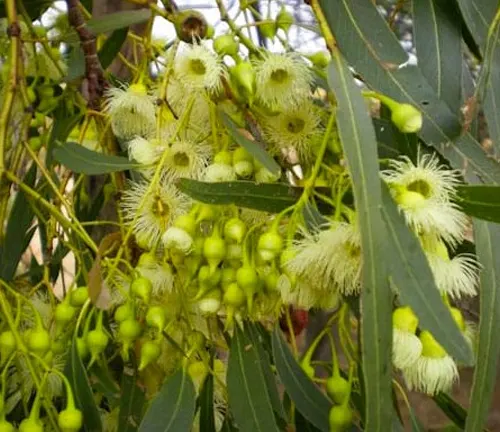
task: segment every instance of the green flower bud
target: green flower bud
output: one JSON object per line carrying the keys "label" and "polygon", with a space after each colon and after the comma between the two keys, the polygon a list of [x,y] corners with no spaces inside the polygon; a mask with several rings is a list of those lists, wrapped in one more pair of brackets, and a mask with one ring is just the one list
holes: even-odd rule
{"label": "green flower bud", "polygon": [[86,342],[84,338],[80,337],[79,336],[76,340],[77,350],[78,354],[82,360],[86,359],[90,353],[89,349]]}
{"label": "green flower bud", "polygon": [[269,39],[273,39],[276,35],[277,31],[277,25],[275,21],[270,19],[263,21],[260,22],[259,28],[263,36]]}
{"label": "green flower bud", "polygon": [[322,69],[326,67],[329,63],[331,59],[331,58],[328,52],[324,51],[318,51],[309,56],[308,57],[315,67]]}
{"label": "green flower bud", "polygon": [[237,56],[239,49],[239,44],[234,38],[232,34],[227,34],[218,37],[214,39],[213,46],[215,52],[222,56],[226,55],[233,56]]}
{"label": "green flower bud", "polygon": [[48,84],[44,84],[37,87],[36,90],[40,99],[45,100],[49,100],[53,98],[55,93],[54,87],[52,85]]}
{"label": "green flower bud", "polygon": [[219,289],[213,289],[204,297],[198,301],[197,305],[200,311],[205,314],[216,314],[219,310],[221,306],[221,300],[222,294]]}
{"label": "green flower bud", "polygon": [[221,285],[224,290],[228,287],[229,284],[236,281],[236,270],[231,267],[227,267],[222,269],[221,276]]}
{"label": "green flower bud", "polygon": [[221,151],[214,155],[214,162],[215,164],[232,165],[232,154],[228,151]]}
{"label": "green flower bud", "polygon": [[259,239],[257,248],[260,258],[264,261],[271,261],[275,259],[282,251],[284,242],[282,237],[276,230],[272,230],[262,234]]}
{"label": "green flower bud", "polygon": [[231,306],[235,308],[238,308],[244,305],[246,300],[245,292],[243,291],[237,283],[233,282],[228,285],[223,297],[223,303],[226,305]]}
{"label": "green flower bud", "polygon": [[70,292],[70,302],[71,306],[75,307],[79,307],[83,306],[88,299],[89,298],[89,294],[88,287],[84,286],[82,286]]}
{"label": "green flower bud", "polygon": [[16,341],[13,332],[9,331],[5,331],[0,334],[0,364],[5,363],[10,356],[15,350],[17,345],[16,346]]}
{"label": "green flower bud", "polygon": [[87,335],[86,340],[86,344],[91,355],[94,360],[105,350],[107,346],[109,341],[109,337],[100,329],[96,329],[91,331]]}
{"label": "green flower bud", "polygon": [[203,254],[209,264],[211,271],[215,271],[216,268],[225,257],[227,250],[225,241],[219,236],[212,235],[212,236],[205,239],[203,250]]}
{"label": "green flower bud", "polygon": [[247,99],[250,104],[252,103],[255,94],[256,84],[256,76],[255,71],[251,63],[247,61],[242,61],[230,69],[230,74],[232,81],[241,95]]}
{"label": "green flower bud", "polygon": [[42,357],[50,350],[51,342],[51,337],[48,331],[42,328],[38,328],[31,331],[28,336],[27,343],[29,350],[41,357]]}
{"label": "green flower bud", "polygon": [[28,101],[30,104],[34,104],[36,102],[37,98],[37,96],[34,89],[32,87],[28,87],[27,90],[27,95]]}
{"label": "green flower bud", "polygon": [[329,416],[330,432],[341,432],[347,430],[351,426],[353,419],[353,414],[351,408],[346,404],[341,405],[334,405],[330,410]]}
{"label": "green flower bud", "polygon": [[240,244],[243,240],[247,231],[247,227],[245,223],[239,217],[235,217],[230,219],[225,223],[224,228],[224,236],[226,239],[235,241]]}
{"label": "green flower bud", "polygon": [[142,329],[140,324],[137,320],[133,319],[128,319],[120,323],[118,331],[118,335],[121,341],[129,343],[134,341],[140,336]]}
{"label": "green flower bud", "polygon": [[146,316],[146,322],[148,326],[155,328],[160,332],[165,328],[166,322],[166,316],[165,309],[161,306],[153,306],[148,309]]}
{"label": "green flower bud", "polygon": [[153,287],[151,282],[148,278],[142,277],[135,278],[131,285],[131,290],[132,294],[142,300],[145,304],[149,304],[150,299]]}
{"label": "green flower bud", "polygon": [[242,162],[237,162],[233,167],[238,177],[243,178],[247,178],[251,177],[254,172],[254,166],[252,162],[246,161],[240,161]]}
{"label": "green flower bud", "polygon": [[43,141],[42,137],[39,136],[29,137],[28,143],[29,147],[35,152],[37,152],[43,145]]}
{"label": "green flower bud", "polygon": [[278,28],[283,30],[287,33],[289,29],[294,22],[294,18],[293,15],[288,12],[284,6],[282,6],[276,18],[276,24]]}
{"label": "green flower bud", "polygon": [[180,228],[187,232],[187,233],[193,237],[194,237],[196,233],[197,225],[196,220],[194,216],[190,214],[185,214],[176,218],[174,222],[173,223],[174,227]]}
{"label": "green flower bud", "polygon": [[129,301],[117,307],[114,313],[114,320],[119,323],[125,321],[126,319],[130,319],[135,317],[135,308],[132,302]]}
{"label": "green flower bud", "polygon": [[82,428],[83,422],[83,416],[81,411],[75,408],[69,408],[60,412],[58,416],[58,424],[62,431],[63,432],[78,432]]}
{"label": "green flower bud", "polygon": [[15,428],[11,423],[5,420],[0,420],[0,432],[15,432],[16,429]]}
{"label": "green flower bud", "polygon": [[68,301],[64,301],[57,305],[55,311],[55,319],[56,323],[63,326],[67,324],[75,317],[76,313],[76,308],[70,305]]}
{"label": "green flower bud", "polygon": [[141,347],[140,354],[139,371],[141,371],[149,365],[154,362],[158,359],[161,353],[161,349],[160,345],[156,342],[149,340],[143,343]]}
{"label": "green flower bud", "polygon": [[420,131],[423,122],[422,113],[416,108],[412,105],[404,103],[402,104],[394,104],[391,108],[391,120],[401,132],[406,133],[415,133]]}
{"label": "green flower bud", "polygon": [[243,147],[238,147],[233,153],[232,160],[233,158],[233,165],[239,162],[245,161],[252,162],[253,162],[253,156]]}
{"label": "green flower bud", "polygon": [[41,423],[40,419],[36,418],[32,418],[30,417],[28,418],[23,420],[20,425],[19,428],[19,432],[43,432],[44,430],[43,424]]}
{"label": "green flower bud", "polygon": [[249,312],[253,311],[252,310],[253,304],[253,299],[259,288],[260,280],[256,271],[254,268],[248,265],[244,265],[237,270],[236,274],[236,278],[238,286],[242,289],[245,294],[247,301],[247,307]]}
{"label": "green flower bud", "polygon": [[326,387],[328,394],[336,404],[343,404],[350,395],[350,385],[348,381],[338,374],[334,375],[327,379],[326,383]]}

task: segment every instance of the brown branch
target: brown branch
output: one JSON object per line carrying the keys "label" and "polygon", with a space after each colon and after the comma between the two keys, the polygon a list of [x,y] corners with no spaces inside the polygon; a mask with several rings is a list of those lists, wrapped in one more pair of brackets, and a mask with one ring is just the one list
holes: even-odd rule
{"label": "brown branch", "polygon": [[85,76],[84,89],[86,86],[88,104],[91,109],[99,110],[100,106],[100,99],[107,85],[104,75],[102,66],[97,55],[96,38],[94,34],[87,28],[85,20],[80,9],[81,5],[79,0],[66,0],[68,8],[68,18],[70,24],[78,34],[85,59]]}

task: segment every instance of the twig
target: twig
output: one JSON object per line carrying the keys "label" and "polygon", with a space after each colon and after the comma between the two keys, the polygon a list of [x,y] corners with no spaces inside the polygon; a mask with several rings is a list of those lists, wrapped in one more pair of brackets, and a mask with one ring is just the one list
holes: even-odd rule
{"label": "twig", "polygon": [[85,20],[80,9],[81,5],[79,0],[66,0],[68,8],[68,18],[70,25],[74,28],[78,35],[85,58],[85,79],[88,103],[90,108],[99,111],[99,105],[100,99],[107,85],[104,75],[102,66],[97,55],[96,38],[92,32],[87,28]]}

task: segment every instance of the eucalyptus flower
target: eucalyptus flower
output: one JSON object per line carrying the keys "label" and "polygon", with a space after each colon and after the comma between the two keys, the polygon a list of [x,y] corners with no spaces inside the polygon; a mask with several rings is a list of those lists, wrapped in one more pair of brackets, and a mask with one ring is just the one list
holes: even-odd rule
{"label": "eucalyptus flower", "polygon": [[393,339],[392,360],[395,367],[399,369],[404,369],[409,367],[418,360],[422,352],[422,344],[420,340],[415,334],[418,326],[418,319],[409,306],[396,308],[392,314],[393,330]]}

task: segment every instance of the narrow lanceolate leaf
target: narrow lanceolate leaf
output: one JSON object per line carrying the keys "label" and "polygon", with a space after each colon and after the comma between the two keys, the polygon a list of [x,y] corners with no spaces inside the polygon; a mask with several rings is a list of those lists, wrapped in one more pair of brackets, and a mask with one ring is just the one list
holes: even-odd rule
{"label": "narrow lanceolate leaf", "polygon": [[444,393],[440,393],[432,398],[446,416],[456,425],[462,430],[464,429],[467,417],[467,411],[451,397]]}
{"label": "narrow lanceolate leaf", "polygon": [[479,260],[483,267],[480,276],[481,287],[480,306],[480,316],[477,355],[477,361],[470,400],[470,406],[466,423],[466,432],[473,432],[481,430],[486,420],[492,401],[492,395],[496,380],[498,359],[500,351],[500,318],[500,225],[474,220],[474,237],[476,245],[476,252]]}
{"label": "narrow lanceolate leaf", "polygon": [[321,432],[329,432],[329,412],[332,404],[326,397],[307,376],[295,359],[280,334],[277,327],[272,336],[272,345],[273,355],[277,372],[284,387],[286,392],[293,402],[298,410],[305,419]]}
{"label": "narrow lanceolate leaf", "polygon": [[121,432],[134,432],[138,430],[138,427],[141,420],[146,399],[144,391],[138,384],[139,380],[136,365],[126,364],[123,371],[121,385],[121,395],[119,408],[118,425],[118,430]]}
{"label": "narrow lanceolate leaf", "polygon": [[[203,386],[198,399],[198,403],[200,411],[199,422],[200,427],[199,428],[200,432],[216,432],[214,406],[214,378],[213,374],[208,374],[203,384]],[[213,370],[213,355],[212,353],[210,366]]]}
{"label": "narrow lanceolate leaf", "polygon": [[463,185],[458,187],[458,195],[457,202],[465,213],[471,216],[484,220],[500,223],[500,187],[493,185]]}
{"label": "narrow lanceolate leaf", "polygon": [[211,183],[182,178],[177,183],[177,187],[183,192],[196,200],[206,203],[220,205],[234,204],[241,207],[251,208],[272,213],[277,213],[293,205],[300,197],[301,189],[284,184],[269,183],[261,184],[250,181],[223,182]]}
{"label": "narrow lanceolate leaf", "polygon": [[485,0],[457,0],[461,12],[465,22],[480,49],[484,50],[488,34],[489,27],[495,15],[498,5],[497,1]]}
{"label": "narrow lanceolate leaf", "polygon": [[54,113],[55,118],[52,127],[47,147],[46,164],[49,167],[53,161],[53,150],[59,145],[65,142],[72,129],[74,128],[82,116],[80,112],[74,113],[69,113],[65,105],[62,99]]}
{"label": "narrow lanceolate leaf", "polygon": [[243,147],[258,161],[267,169],[272,173],[277,175],[281,172],[281,168],[277,163],[265,150],[262,143],[257,142],[255,139],[247,130],[238,128],[234,121],[225,113],[221,111],[221,116],[224,124],[233,138],[239,145]]}
{"label": "narrow lanceolate leaf", "polygon": [[108,155],[90,150],[79,144],[74,142],[67,142],[54,149],[53,156],[55,160],[75,172],[90,175],[96,175],[122,171],[135,168],[139,165],[130,161],[126,158],[112,155]]}
{"label": "narrow lanceolate leaf", "polygon": [[124,27],[114,31],[110,36],[105,42],[100,50],[98,54],[101,65],[105,69],[111,64],[120,50],[127,37],[128,33],[128,27]]}
{"label": "narrow lanceolate leaf", "polygon": [[[109,14],[96,18],[92,18],[86,22],[87,27],[92,33],[96,35],[113,31],[146,21],[151,17],[151,9],[141,9],[139,10],[134,10],[117,12]],[[67,36],[63,38],[64,42],[69,43],[75,43],[79,41],[78,35],[72,30]]]}
{"label": "narrow lanceolate leaf", "polygon": [[[461,125],[458,117],[454,115],[445,102],[438,98],[435,91],[422,74],[418,67],[408,65],[408,56],[401,47],[399,42],[377,10],[375,4],[370,0],[318,0],[323,6],[324,13],[341,51],[354,68],[373,89],[398,101],[412,104],[422,111],[424,118],[424,123],[419,135],[428,144],[434,146],[456,169],[463,169],[466,177],[470,181],[477,181],[479,176],[487,183],[500,183],[500,164],[487,156],[479,143],[468,133],[461,134]],[[377,34],[377,44],[373,43],[373,34]],[[449,141],[455,140],[454,144],[450,146]]]}
{"label": "narrow lanceolate leaf", "polygon": [[[6,281],[10,281],[14,276],[19,263],[27,245],[22,239],[27,232],[33,221],[34,212],[31,206],[33,203],[22,191],[18,191],[15,198],[10,212],[4,237],[0,247],[0,278]],[[37,168],[34,162],[22,180],[28,186],[33,187],[35,183],[36,179]]]}
{"label": "narrow lanceolate leaf", "polygon": [[328,69],[328,79],[337,101],[337,123],[349,170],[353,181],[354,196],[360,230],[363,260],[363,281],[361,295],[361,346],[364,377],[366,405],[366,430],[375,431],[385,431],[392,419],[391,394],[391,357],[392,327],[389,318],[392,308],[392,299],[385,262],[379,252],[384,249],[385,229],[380,214],[381,198],[376,137],[365,103],[343,59],[338,54],[333,57]]}
{"label": "narrow lanceolate leaf", "polygon": [[402,304],[410,306],[418,317],[420,327],[429,330],[450,355],[460,362],[469,365],[473,364],[473,353],[454,321],[449,310],[445,305],[435,284],[432,273],[424,253],[417,239],[407,226],[403,217],[399,212],[385,184],[383,190],[384,204],[381,211],[386,225],[387,237],[386,259],[390,267],[390,275],[400,295]]}
{"label": "narrow lanceolate leaf", "polygon": [[266,380],[259,366],[259,352],[249,335],[237,326],[231,342],[228,364],[227,378],[228,398],[229,408],[241,432],[279,432],[274,416],[272,403],[266,387]]}
{"label": "narrow lanceolate leaf", "polygon": [[419,61],[418,65],[424,76],[436,92],[437,96],[444,101],[455,115],[459,114],[461,98],[462,53],[461,49],[462,39],[459,14],[454,3],[447,0],[423,0],[412,2],[413,9],[414,39]]}
{"label": "narrow lanceolate leaf", "polygon": [[86,371],[78,352],[76,338],[73,338],[69,357],[64,372],[70,383],[75,401],[76,407],[82,411],[84,421],[83,430],[90,432],[98,432],[102,431],[102,426],[100,414],[96,404]]}
{"label": "narrow lanceolate leaf", "polygon": [[139,432],[191,432],[193,421],[195,413],[196,395],[194,385],[190,377],[181,369],[172,376],[169,377],[153,400],[139,427]]}

